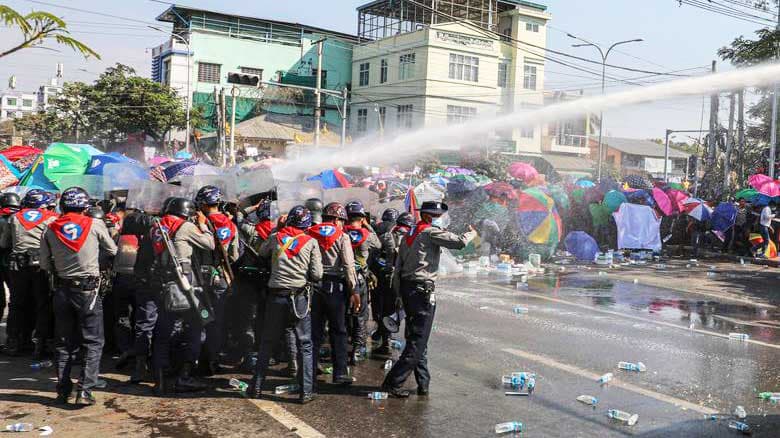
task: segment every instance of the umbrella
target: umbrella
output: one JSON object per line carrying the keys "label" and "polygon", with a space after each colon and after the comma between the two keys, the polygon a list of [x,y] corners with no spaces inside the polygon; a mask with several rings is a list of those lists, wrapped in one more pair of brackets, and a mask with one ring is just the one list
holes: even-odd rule
{"label": "umbrella", "polygon": [[323,189],[348,188],[352,186],[352,184],[347,175],[341,172],[337,169],[330,170],[326,170],[317,175],[307,178],[306,181],[319,181],[321,184]]}
{"label": "umbrella", "polygon": [[86,174],[91,175],[103,175],[106,164],[133,163],[138,164],[135,160],[115,152],[112,152],[108,154],[96,155],[91,158],[88,169],[86,170]]}
{"label": "umbrella", "polygon": [[609,224],[609,219],[611,212],[609,208],[602,204],[595,203],[591,203],[588,207],[591,215],[592,223],[595,227],[606,226]]}
{"label": "umbrella", "polygon": [[170,180],[180,174],[190,175],[191,177],[192,173],[188,173],[190,168],[194,167],[198,163],[194,161],[184,160],[186,161],[174,162],[169,162],[162,165],[165,180]]}
{"label": "umbrella", "polygon": [[640,175],[629,175],[625,177],[625,183],[627,183],[630,188],[639,189],[650,189],[652,186],[645,178]]}
{"label": "umbrella", "polygon": [[685,186],[683,185],[684,184],[671,182],[672,183],[668,183],[668,187],[679,190],[683,191],[685,190]]}
{"label": "umbrella", "polygon": [[193,158],[193,154],[184,150],[175,153],[174,158],[177,159],[191,159]]}
{"label": "umbrella", "polygon": [[684,202],[689,198],[688,194],[682,191],[675,189],[670,189],[666,191],[666,192],[672,204],[673,210],[675,212],[684,212]]}
{"label": "umbrella", "polygon": [[605,194],[604,199],[604,204],[610,211],[610,213],[618,210],[621,204],[627,202],[626,196],[621,192],[617,190],[610,190]]}
{"label": "umbrella", "polygon": [[170,158],[162,156],[156,156],[148,160],[148,164],[151,166],[158,166],[169,162],[172,161]]}
{"label": "umbrella", "polygon": [[584,202],[585,194],[585,189],[581,188],[577,188],[572,191],[570,195],[570,199],[575,202],[580,203]]}
{"label": "umbrella", "polygon": [[[179,180],[183,177],[216,176],[223,175],[225,172],[221,169],[217,167],[200,163],[192,166],[186,167],[176,174],[173,178],[169,178],[168,181],[174,182]],[[167,175],[167,170],[165,172]]]}
{"label": "umbrella", "polygon": [[652,207],[656,204],[651,194],[646,190],[631,189],[630,191],[625,191],[624,193],[628,201],[632,203],[642,204],[647,205]]}
{"label": "umbrella", "polygon": [[[764,255],[768,258],[773,259],[777,257],[778,255],[777,249],[773,241],[770,238],[770,240]],[[756,233],[751,233],[749,236],[749,240],[751,244],[755,246],[763,243],[763,239],[761,235]]]}
{"label": "umbrella", "polygon": [[461,197],[475,190],[476,186],[473,182],[457,180],[452,180],[446,185],[447,191],[447,195],[450,197]]}
{"label": "umbrella", "polygon": [[749,177],[748,181],[750,185],[760,193],[771,197],[780,196],[780,181],[774,179],[762,174],[754,174]]}
{"label": "umbrella", "polygon": [[544,244],[552,247],[558,244],[562,230],[561,220],[557,212],[553,199],[548,196],[537,188],[530,188],[520,193],[518,199],[518,206],[516,212],[517,225],[526,237],[529,242],[535,244]]}
{"label": "umbrella", "polygon": [[498,197],[505,197],[508,199],[516,199],[516,194],[514,188],[509,184],[505,182],[494,182],[484,186],[483,188],[489,196]]}
{"label": "umbrella", "polygon": [[759,193],[754,199],[753,197],[752,204],[755,206],[765,206],[767,205],[771,202],[776,202],[774,203],[780,202],[780,197],[772,197],[762,194]]}
{"label": "umbrella", "polygon": [[704,201],[698,198],[688,198],[683,204],[683,212],[697,220],[701,221],[705,221],[711,218],[712,210],[704,202]]}
{"label": "umbrella", "polygon": [[748,188],[738,191],[735,195],[735,199],[739,200],[740,199],[744,199],[749,202],[750,202],[754,199],[759,195],[758,191],[752,188]]}
{"label": "umbrella", "polygon": [[53,183],[59,187],[58,181],[65,175],[83,175],[87,169],[94,151],[101,152],[88,145],[57,143],[53,143],[48,147],[44,153],[43,174]]}
{"label": "umbrella", "polygon": [[15,162],[20,159],[30,156],[36,156],[42,153],[44,151],[33,147],[16,145],[18,146],[12,146],[1,151],[0,150],[0,155],[2,155],[10,161]]}
{"label": "umbrella", "polygon": [[538,171],[534,167],[527,163],[523,162],[514,162],[509,165],[507,171],[511,177],[521,180],[526,183],[534,180],[538,175]]}
{"label": "umbrella", "polygon": [[435,175],[430,178],[430,181],[434,183],[443,187],[446,187],[449,182],[450,181],[446,178],[440,175]]}
{"label": "umbrella", "polygon": [[595,256],[599,251],[598,245],[594,238],[582,231],[573,231],[568,234],[564,240],[564,244],[567,251],[573,254],[577,260],[592,261],[594,260]]}
{"label": "umbrella", "polygon": [[103,166],[104,189],[108,191],[129,189],[135,185],[140,181],[150,180],[150,174],[149,169],[135,162],[127,162],[123,163],[109,163]]}
{"label": "umbrella", "polygon": [[651,190],[651,194],[656,204],[663,214],[667,216],[672,214],[674,211],[672,204],[672,202],[667,194],[662,190],[656,187]]}
{"label": "umbrella", "polygon": [[580,179],[574,184],[577,186],[583,188],[590,188],[595,186],[596,185],[594,182],[587,179]]}
{"label": "umbrella", "polygon": [[736,207],[731,202],[721,202],[714,210],[712,214],[712,228],[716,231],[725,232],[734,225],[737,213]]}
{"label": "umbrella", "polygon": [[563,187],[556,185],[551,185],[543,189],[550,197],[552,197],[556,205],[556,208],[560,211],[567,211],[570,207],[570,202],[569,197]]}
{"label": "umbrella", "polygon": [[445,176],[446,174],[455,175],[474,175],[475,173],[473,170],[460,167],[449,167],[445,169]]}

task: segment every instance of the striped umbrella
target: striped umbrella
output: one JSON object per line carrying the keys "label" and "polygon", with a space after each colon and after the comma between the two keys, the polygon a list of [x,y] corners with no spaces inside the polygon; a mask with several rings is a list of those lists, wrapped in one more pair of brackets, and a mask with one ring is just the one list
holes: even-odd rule
{"label": "striped umbrella", "polygon": [[688,215],[700,221],[704,221],[710,219],[712,213],[712,209],[706,205],[704,201],[698,198],[689,198],[683,202],[683,212]]}
{"label": "striped umbrella", "polygon": [[530,243],[556,246],[561,238],[562,230],[562,223],[555,206],[553,199],[537,188],[530,188],[520,193],[518,199],[516,214],[517,225]]}

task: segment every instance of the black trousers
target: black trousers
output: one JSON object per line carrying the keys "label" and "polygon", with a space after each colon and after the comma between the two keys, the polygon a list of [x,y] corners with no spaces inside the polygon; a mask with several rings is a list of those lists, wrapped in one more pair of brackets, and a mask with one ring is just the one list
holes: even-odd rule
{"label": "black trousers", "polygon": [[393,388],[401,388],[410,375],[413,371],[418,386],[427,389],[430,383],[430,374],[427,363],[427,356],[428,344],[435,314],[435,302],[429,294],[417,290],[417,284],[401,280],[400,293],[403,300],[406,315],[406,346],[400,357],[395,363],[384,380],[385,384]]}
{"label": "black trousers", "polygon": [[343,281],[330,281],[324,280],[320,289],[313,294],[312,313],[312,328],[314,369],[317,369],[319,362],[319,352],[324,337],[325,323],[328,323],[331,348],[331,358],[333,365],[333,379],[347,376],[347,359],[348,337],[346,323],[346,315],[348,299]]}
{"label": "black trousers", "polygon": [[27,267],[9,273],[11,294],[9,306],[8,337],[15,337],[22,342],[26,342],[34,330],[34,338],[39,341],[44,341],[52,339],[53,329],[52,299],[49,288],[48,278],[45,272],[36,267]]}
{"label": "black trousers", "polygon": [[364,275],[358,274],[355,290],[359,293],[361,304],[359,312],[353,314],[349,308],[348,330],[350,335],[354,353],[366,348],[367,342],[367,330],[369,314],[368,290],[366,280]]}
{"label": "black trousers", "polygon": [[149,282],[138,280],[137,281],[137,288],[135,291],[135,301],[134,324],[133,332],[134,338],[133,347],[136,355],[147,356],[151,353],[151,349],[154,331],[158,320],[159,292]]}
{"label": "black trousers", "polygon": [[387,331],[382,323],[383,318],[391,315],[395,313],[396,297],[391,285],[391,275],[383,274],[379,276],[378,286],[372,292],[371,305],[373,318],[377,326],[377,330],[381,337],[383,342],[387,342],[392,338],[392,334]]}
{"label": "black trousers", "polygon": [[79,288],[61,286],[56,289],[53,302],[55,317],[57,382],[57,389],[60,394],[71,392],[72,384],[70,377],[72,365],[83,348],[84,354],[84,361],[78,381],[78,389],[89,390],[95,386],[98,378],[101,357],[104,343],[103,306],[97,290],[84,291]]}
{"label": "black trousers", "polygon": [[134,339],[134,334],[135,292],[139,286],[134,275],[122,274],[117,274],[113,282],[113,286],[111,291],[113,308],[113,317],[110,328],[113,332],[113,337],[116,349],[121,353],[129,352],[133,349]]}
{"label": "black trousers", "polygon": [[[154,333],[153,344],[153,366],[155,370],[164,370],[171,369],[183,363],[195,363],[199,358],[201,351],[203,327],[199,318],[191,311],[173,314],[166,311],[160,306]],[[176,363],[171,362],[173,352]]]}
{"label": "black trousers", "polygon": [[210,297],[215,319],[209,324],[205,326],[206,339],[203,345],[203,354],[205,359],[211,362],[215,362],[219,360],[219,355],[222,350],[225,343],[226,309],[226,303],[228,298],[227,289],[221,287],[215,288],[210,291]]}

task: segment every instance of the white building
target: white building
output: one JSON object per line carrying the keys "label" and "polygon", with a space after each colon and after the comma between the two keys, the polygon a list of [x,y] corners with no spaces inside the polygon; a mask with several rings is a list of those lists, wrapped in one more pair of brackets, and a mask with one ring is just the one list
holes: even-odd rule
{"label": "white building", "polygon": [[31,114],[37,111],[38,107],[38,95],[35,93],[26,93],[9,90],[0,95],[0,121],[10,119],[23,117],[25,115]]}
{"label": "white building", "polygon": [[37,94],[38,109],[41,111],[47,110],[53,101],[62,91],[63,87],[59,78],[52,78],[48,84],[41,85]]}

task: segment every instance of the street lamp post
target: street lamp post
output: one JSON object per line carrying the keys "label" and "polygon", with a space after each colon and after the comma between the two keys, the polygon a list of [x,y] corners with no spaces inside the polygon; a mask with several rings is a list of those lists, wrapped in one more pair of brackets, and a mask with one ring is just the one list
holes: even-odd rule
{"label": "street lamp post", "polygon": [[[602,60],[602,84],[601,89],[603,96],[605,93],[606,62],[610,53],[616,46],[636,42],[642,42],[644,39],[636,39],[620,41],[613,44],[605,51],[597,44],[571,34],[567,33],[568,37],[581,41],[585,44],[576,44],[572,47],[582,47],[591,46],[596,48],[600,53]],[[599,128],[597,171],[597,180],[600,181],[602,176],[603,152],[602,142],[603,134],[603,109],[600,113]]]}
{"label": "street lamp post", "polygon": [[[176,33],[171,32],[170,36],[184,43],[187,49],[187,74],[186,97],[186,131],[185,150],[190,153],[190,141],[191,119],[191,92],[192,60],[192,54],[189,40]],[[167,34],[168,32],[154,26],[147,26],[152,29]]]}

